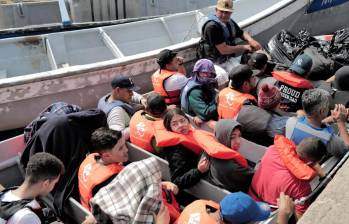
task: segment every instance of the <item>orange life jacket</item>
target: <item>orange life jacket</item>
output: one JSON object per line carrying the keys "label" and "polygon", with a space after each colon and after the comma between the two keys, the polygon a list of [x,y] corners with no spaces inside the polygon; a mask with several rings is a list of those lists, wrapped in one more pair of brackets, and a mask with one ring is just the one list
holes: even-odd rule
{"label": "orange life jacket", "polygon": [[132,117],[130,121],[129,128],[130,126],[130,142],[152,153],[156,153],[155,152],[151,144],[152,139],[154,136],[154,130],[153,123],[155,122],[148,119],[144,116],[145,111],[137,111]]}
{"label": "orange life jacket", "polygon": [[274,144],[277,149],[282,160],[285,165],[290,172],[297,178],[301,180],[310,180],[312,179],[317,175],[316,172],[303,161],[300,159],[296,152],[296,146],[292,141],[281,135],[276,135],[274,140]]}
{"label": "orange life jacket", "polygon": [[212,133],[202,130],[198,130],[191,127],[187,135],[178,134],[173,132],[167,131],[163,125],[162,121],[154,121],[155,135],[157,146],[161,147],[165,147],[174,146],[180,144],[193,151],[194,153],[199,154],[203,150],[210,156],[214,158],[228,160],[232,159],[244,167],[248,167],[246,159],[238,152],[229,148],[222,144],[217,141]]}
{"label": "orange life jacket", "polygon": [[162,200],[164,204],[167,208],[169,212],[170,218],[170,223],[173,223],[179,218],[180,214],[180,208],[178,202],[177,202],[175,197],[173,193],[169,191],[163,190],[162,191]]}
{"label": "orange life jacket", "polygon": [[241,109],[241,108],[243,104],[246,100],[256,101],[256,98],[250,94],[242,93],[232,89],[233,88],[227,87],[220,91],[219,95],[218,108],[217,107],[219,118],[222,119],[227,119],[236,118]]}
{"label": "orange life jacket", "polygon": [[166,79],[170,78],[170,77],[178,72],[174,71],[171,71],[164,69],[160,69],[156,71],[151,77],[152,82],[154,91],[158,93],[165,98],[166,105],[167,104],[179,104],[180,100],[180,90],[176,91],[167,92],[164,86]]}
{"label": "orange life jacket", "polygon": [[197,200],[185,207],[185,208],[176,222],[176,224],[186,224],[190,223],[201,224],[215,224],[218,222],[213,217],[208,214],[207,210],[207,206],[209,206],[215,209],[219,210],[220,208],[219,204],[215,202],[207,200]]}
{"label": "orange life jacket", "polygon": [[93,197],[92,193],[94,188],[95,187],[100,184],[107,180],[114,175],[118,174],[123,168],[123,166],[119,164],[115,164],[105,165],[98,163],[95,158],[98,154],[93,152],[92,154],[88,155],[85,159],[80,166],[78,173],[79,186],[80,198],[81,204],[86,208],[90,210],[89,201]]}
{"label": "orange life jacket", "polygon": [[272,74],[275,79],[281,82],[285,83],[290,86],[297,88],[304,89],[310,89],[314,88],[312,83],[308,80],[302,77],[290,72],[286,71],[276,71],[272,72]]}

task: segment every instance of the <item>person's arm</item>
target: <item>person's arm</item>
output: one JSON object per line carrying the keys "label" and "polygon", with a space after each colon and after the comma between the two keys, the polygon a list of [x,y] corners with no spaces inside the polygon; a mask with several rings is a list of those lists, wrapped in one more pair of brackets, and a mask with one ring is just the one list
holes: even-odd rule
{"label": "person's arm", "polygon": [[248,42],[249,46],[251,46],[251,47],[253,51],[260,50],[262,47],[259,42],[258,42],[253,38],[250,36],[250,34],[245,31],[244,30],[242,37],[242,38]]}
{"label": "person's arm", "polygon": [[348,116],[348,111],[343,104],[337,104],[336,103],[335,108],[332,112],[333,119],[336,121],[339,131],[340,136],[346,145],[349,146],[349,135],[346,128],[346,123]]}
{"label": "person's arm", "polygon": [[130,132],[128,125],[130,118],[129,116],[122,107],[116,107],[112,109],[108,115],[107,119],[108,127],[113,130],[121,131],[125,137],[126,141],[128,138],[129,140]]}
{"label": "person's arm", "polygon": [[145,108],[146,106],[146,98],[142,95],[134,91],[133,90],[133,95],[131,101],[133,102],[131,103],[142,104]]}
{"label": "person's arm", "polygon": [[325,81],[327,82],[333,82],[335,79],[335,75],[332,76]]}
{"label": "person's arm", "polygon": [[204,100],[204,96],[202,90],[198,89],[195,89],[190,92],[189,97],[189,103],[192,110],[201,120],[206,121],[211,119],[215,119],[218,117],[217,110],[217,105],[215,102],[207,103]]}
{"label": "person's arm", "polygon": [[[248,51],[252,51],[252,49],[249,44],[245,45],[241,45],[231,46],[226,44],[225,41],[223,32],[221,28],[216,25],[213,24],[213,21],[212,24],[207,24],[204,32],[206,35],[206,37],[211,46],[215,46],[215,47],[219,52],[220,54],[224,55],[237,54],[242,53],[247,50]],[[240,37],[242,32],[240,28],[237,25],[237,36]]]}
{"label": "person's arm", "polygon": [[28,209],[22,209],[24,210],[20,210],[11,217],[9,221],[11,224],[11,221],[17,221],[14,223],[19,224],[29,224],[27,223],[34,224],[41,224],[41,221],[38,216]]}
{"label": "person's arm", "polygon": [[[300,199],[304,197],[307,197],[312,192],[311,187],[309,182],[305,181],[300,181],[296,188],[295,189],[290,191],[294,195],[288,195],[294,199]],[[308,201],[305,201],[304,204],[296,204],[295,207],[295,216],[297,221],[298,221],[308,208],[310,205],[309,199]]]}
{"label": "person's arm", "polygon": [[165,148],[166,152],[165,151],[167,161],[169,162],[170,171],[171,175],[171,181],[175,184],[181,189],[189,188],[199,182],[205,173],[200,171],[198,168],[192,168],[193,161],[190,155],[190,151],[188,152],[185,150],[189,150],[179,145],[179,146]]}
{"label": "person's arm", "polygon": [[294,211],[294,204],[291,198],[287,195],[286,195],[282,192],[281,191],[279,199],[277,199],[278,210],[277,219],[277,224],[288,224],[289,217],[291,216]]}
{"label": "person's arm", "polygon": [[223,43],[216,45],[215,46],[219,52],[219,53],[223,55],[238,54],[245,52],[243,51],[248,51],[252,52],[252,48],[249,44],[245,45],[237,45],[233,46],[227,45],[224,41]]}

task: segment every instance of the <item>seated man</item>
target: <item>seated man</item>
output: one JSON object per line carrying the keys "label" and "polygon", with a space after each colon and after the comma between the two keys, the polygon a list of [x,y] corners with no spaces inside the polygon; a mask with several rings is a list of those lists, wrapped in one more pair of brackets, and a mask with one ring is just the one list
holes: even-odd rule
{"label": "seated man", "polygon": [[[246,32],[241,29],[238,24],[231,19],[231,17],[233,10],[233,0],[218,0],[217,2],[215,15],[209,16],[208,21],[202,26],[202,34],[197,53],[202,58],[208,58],[228,72],[234,67],[240,63],[240,61],[233,57],[237,54],[243,53],[245,51],[252,51],[261,49],[261,45]],[[237,45],[236,42],[237,38],[247,41],[247,44],[243,44]]]}
{"label": "seated man", "polygon": [[266,129],[268,136],[274,139],[275,135],[285,135],[286,122],[291,116],[295,115],[295,114],[284,112],[284,111],[280,109],[281,95],[279,90],[277,87],[268,85],[269,84],[263,84],[258,94],[258,106],[263,109],[268,113],[269,113],[271,117],[268,121],[267,127]]}
{"label": "seated man", "polygon": [[108,184],[123,168],[123,163],[128,160],[128,149],[125,144],[125,139],[120,132],[103,127],[101,127],[93,132],[91,138],[91,142],[93,149],[90,151],[94,152],[87,156],[81,164],[78,172],[79,188],[81,203],[85,208],[90,209],[89,200],[97,193],[100,188]]}
{"label": "seated man", "polygon": [[135,113],[135,109],[131,103],[140,103],[145,104],[145,99],[140,95],[135,92],[140,88],[134,85],[132,79],[121,75],[116,75],[111,82],[112,92],[104,96],[99,100],[98,105],[98,109],[102,110],[107,116],[107,121],[109,128],[118,131],[122,131],[126,139],[130,138],[129,137],[129,124],[131,116]]}
{"label": "seated man", "polygon": [[[123,223],[154,223],[169,224],[174,222],[171,212],[174,208],[173,203],[174,198],[172,198],[172,203],[165,200],[162,196],[164,188],[169,188],[161,182],[161,171],[159,162],[154,158],[150,158],[131,163],[122,170],[119,175],[112,180],[109,184],[102,188],[100,190],[91,201],[92,205],[92,212],[96,219],[95,223]],[[176,220],[180,214],[177,210]],[[171,188],[173,190],[178,191],[178,189]],[[175,209],[178,209],[178,203]],[[173,188],[175,185],[171,184]]]}
{"label": "seated man", "polygon": [[310,137],[318,137],[324,142],[328,153],[334,156],[341,157],[348,151],[349,145],[349,135],[346,129],[346,122],[348,115],[348,111],[341,105],[337,105],[332,114],[336,122],[339,130],[340,138],[335,132],[333,128],[321,122],[327,117],[329,110],[329,103],[330,95],[326,91],[319,89],[310,89],[312,90],[307,90],[303,93],[302,100],[303,109],[305,113],[304,117],[297,118],[293,117],[288,120],[286,124],[286,137],[298,144],[305,138]]}
{"label": "seated man", "polygon": [[[91,142],[94,152],[87,156],[80,166],[78,173],[80,198],[83,206],[90,210],[90,201],[94,195],[98,193],[101,188],[107,186],[124,168],[123,163],[128,160],[128,149],[125,144],[125,139],[120,132],[103,127],[94,131],[91,137]],[[176,194],[178,190],[177,186],[170,182],[162,182],[162,187],[166,190],[170,190]],[[173,204],[169,203],[165,205],[170,208],[174,203],[176,203],[174,198],[172,198]],[[178,211],[174,210],[171,210],[171,217],[176,215]]]}
{"label": "seated man", "polygon": [[220,118],[237,120],[242,126],[242,136],[247,139],[262,145],[269,146],[272,142],[272,138],[268,137],[266,133],[268,122],[271,117],[267,112],[257,106],[256,98],[252,94],[255,89],[255,76],[259,74],[260,70],[251,70],[248,65],[239,65],[229,73],[230,82],[230,86],[220,91],[218,102],[218,113]]}
{"label": "seated man", "polygon": [[216,90],[218,83],[217,84],[215,69],[213,64],[211,60],[205,59],[199,59],[195,64],[193,70],[193,75],[181,92],[181,108],[183,112],[197,118],[201,119],[202,121],[217,120],[217,115]]}
{"label": "seated man", "polygon": [[219,118],[229,119],[232,118],[236,118],[238,115],[242,106],[246,104],[256,103],[256,98],[252,95],[251,95],[256,86],[255,85],[255,77],[253,77],[261,72],[258,70],[251,70],[248,65],[240,65],[230,71],[229,76],[230,82],[229,86],[219,92],[218,101],[218,112]]}
{"label": "seated man", "polygon": [[349,80],[349,66],[343,66],[335,72],[335,74],[329,79],[325,81],[320,81],[314,82],[317,88],[323,89],[330,93],[332,97],[334,105],[335,104],[341,104],[345,105],[345,107],[349,108],[349,84],[348,86]]}
{"label": "seated man", "polygon": [[313,84],[305,78],[311,69],[312,65],[312,59],[306,54],[302,54],[297,57],[293,62],[288,71],[276,71],[272,72],[273,77],[274,77],[276,82],[275,84],[280,90],[282,98],[281,102],[283,107],[285,111],[295,112],[301,108],[301,97],[304,91],[308,89],[313,89]]}
{"label": "seated man", "polygon": [[165,49],[160,52],[158,58],[157,62],[161,68],[153,74],[151,78],[154,91],[164,97],[166,104],[173,104],[180,105],[180,91],[185,84],[186,84],[188,79],[185,77],[186,72],[185,68],[183,64],[183,58],[177,56],[177,53],[171,50]]}
{"label": "seated man", "polygon": [[49,209],[43,207],[43,202],[38,198],[41,196],[47,196],[53,189],[64,171],[64,165],[58,158],[48,153],[37,153],[31,157],[26,167],[25,180],[20,186],[7,189],[0,193],[0,221],[5,219],[4,223],[23,224],[33,224],[50,223],[55,220],[48,220],[49,217],[45,216],[47,212],[44,212],[44,209]]}
{"label": "seated man", "polygon": [[[252,183],[249,190],[249,194],[256,200],[265,202],[272,205],[277,205],[277,199],[282,191],[283,192],[294,200],[308,196],[311,192],[310,182],[315,176],[319,175],[313,166],[318,165],[318,163],[326,153],[325,145],[318,138],[306,138],[297,146],[291,141],[283,136],[279,135],[275,137],[274,145],[270,146],[263,157],[259,166],[252,180]],[[309,203],[308,201],[303,205],[296,205],[295,208],[296,217],[298,220],[308,207]]]}
{"label": "seated man", "polygon": [[142,110],[135,113],[132,117],[130,123],[130,142],[150,152],[155,153],[159,153],[160,148],[156,146],[156,142],[154,136],[154,129],[153,125],[154,121],[162,119],[162,115],[166,112],[167,108],[165,101],[165,98],[157,93],[152,93],[147,96],[146,110],[144,111]]}

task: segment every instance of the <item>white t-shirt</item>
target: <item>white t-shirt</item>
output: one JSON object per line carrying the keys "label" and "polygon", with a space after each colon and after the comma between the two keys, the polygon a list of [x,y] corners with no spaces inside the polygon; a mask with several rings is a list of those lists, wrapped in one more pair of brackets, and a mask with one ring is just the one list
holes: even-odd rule
{"label": "white t-shirt", "polygon": [[185,75],[177,73],[166,79],[164,83],[164,87],[167,92],[181,90],[183,86],[185,86],[188,80],[188,79]]}
{"label": "white t-shirt", "polygon": [[[28,208],[23,208],[15,213],[7,222],[7,224],[41,224],[41,222],[38,216]],[[20,198],[13,194],[11,190],[7,192],[2,196],[1,201],[5,202],[9,202],[21,200]],[[32,200],[28,205],[33,208],[35,209],[39,209],[40,205],[36,200]]]}
{"label": "white t-shirt", "polygon": [[[108,127],[113,130],[121,131],[126,139],[129,139],[129,123],[131,118],[130,117],[126,111],[121,107],[114,107],[109,113],[107,117],[107,119]],[[133,94],[131,102],[134,103],[140,103],[143,96],[135,92],[133,92]]]}

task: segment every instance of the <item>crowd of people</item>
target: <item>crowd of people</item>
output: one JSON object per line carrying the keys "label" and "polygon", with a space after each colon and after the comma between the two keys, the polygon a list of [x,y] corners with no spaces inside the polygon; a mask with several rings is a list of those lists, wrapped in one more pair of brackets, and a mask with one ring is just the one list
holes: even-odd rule
{"label": "crowd of people", "polygon": [[[327,174],[321,169],[320,162],[329,156],[342,157],[349,151],[349,136],[346,125],[349,115],[348,103],[337,99],[331,92],[335,88],[339,91],[349,91],[349,66],[344,66],[327,80],[312,82],[307,75],[312,67],[312,58],[304,53],[295,58],[288,70],[269,70],[270,55],[261,51],[262,46],[231,19],[233,4],[231,0],[218,0],[215,15],[210,16],[202,29],[202,35],[197,52],[200,57],[195,63],[190,74],[184,66],[185,59],[176,52],[168,49],[162,50],[158,56],[159,69],[151,76],[153,92],[143,95],[136,93],[140,88],[128,77],[118,74],[111,80],[111,92],[101,98],[96,106],[99,110],[79,112],[48,119],[29,140],[21,160],[26,169],[24,182],[17,188],[5,189],[0,195],[1,206],[0,217],[10,223],[45,223],[40,212],[44,206],[37,197],[52,193],[58,214],[67,197],[72,195],[79,199],[82,205],[92,213],[83,223],[179,223],[243,223],[266,220],[274,209],[278,208],[277,223],[285,224],[293,213],[297,221],[310,205],[311,201],[299,204],[293,202],[309,195],[311,191],[310,183],[316,176],[323,177]],[[201,180],[205,180],[218,187],[232,192],[219,202],[204,200],[189,200],[184,190],[197,184]],[[169,166],[171,182],[162,180],[160,164],[155,157],[129,164],[127,141],[167,161]],[[266,147],[266,152],[257,165],[248,160],[240,152],[242,137]],[[249,51],[248,63],[242,64],[238,55]],[[61,148],[54,143],[65,137]],[[246,44],[237,44],[237,38],[242,39]]]}

